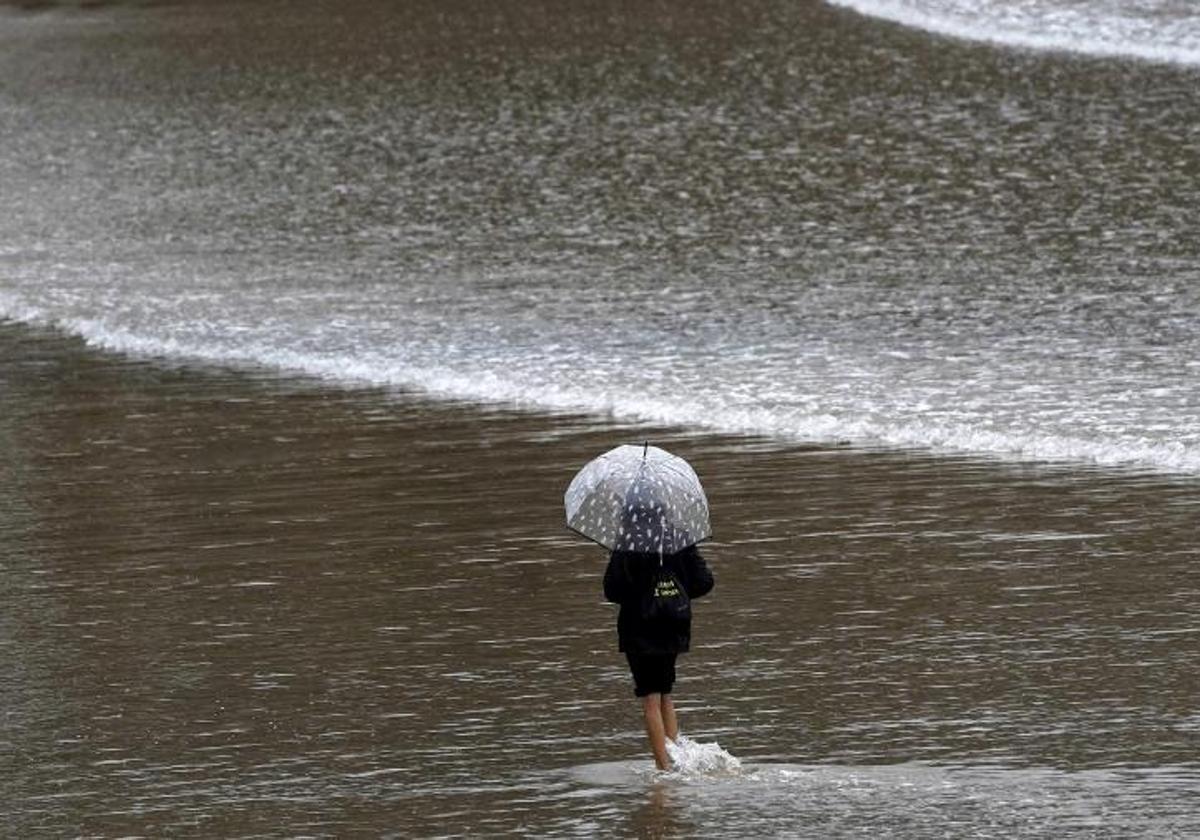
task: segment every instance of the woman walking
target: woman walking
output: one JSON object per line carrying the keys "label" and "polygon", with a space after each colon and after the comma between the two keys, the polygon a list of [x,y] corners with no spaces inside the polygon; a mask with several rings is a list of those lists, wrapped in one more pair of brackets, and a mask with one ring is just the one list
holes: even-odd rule
{"label": "woman walking", "polygon": [[691,630],[691,600],[707,594],[714,586],[713,577],[696,545],[711,535],[707,498],[695,472],[685,460],[648,443],[619,446],[593,459],[575,475],[563,496],[568,527],[611,551],[604,579],[605,598],[620,605],[617,624],[619,649],[626,654],[637,695],[641,699],[646,731],[658,769],[667,770],[671,765],[666,743],[680,738],[672,697],[677,656],[689,650]]}

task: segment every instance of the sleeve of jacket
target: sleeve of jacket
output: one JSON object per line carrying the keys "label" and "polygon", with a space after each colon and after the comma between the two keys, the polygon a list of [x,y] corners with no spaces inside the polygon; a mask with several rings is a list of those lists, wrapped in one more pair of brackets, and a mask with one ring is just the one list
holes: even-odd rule
{"label": "sleeve of jacket", "polygon": [[606,600],[619,604],[628,598],[629,585],[622,557],[614,552],[610,556],[604,577],[603,586]]}
{"label": "sleeve of jacket", "polygon": [[715,580],[703,557],[698,550],[693,550],[688,556],[686,565],[687,571],[685,586],[688,597],[694,599],[699,598],[707,594],[714,588]]}

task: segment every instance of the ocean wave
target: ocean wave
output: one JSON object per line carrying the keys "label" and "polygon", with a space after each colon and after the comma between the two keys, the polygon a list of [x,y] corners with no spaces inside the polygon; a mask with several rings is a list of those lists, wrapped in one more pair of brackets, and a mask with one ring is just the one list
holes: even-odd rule
{"label": "ocean wave", "polygon": [[1191,475],[1200,474],[1200,451],[1183,443],[1131,436],[1120,438],[1041,431],[1034,433],[980,428],[979,423],[923,419],[917,414],[887,417],[869,409],[816,411],[787,404],[760,406],[729,402],[719,384],[707,393],[663,393],[653,396],[612,384],[600,387],[564,384],[547,377],[525,377],[511,367],[485,367],[462,363],[439,365],[413,363],[393,353],[365,350],[352,353],[290,349],[285,338],[274,344],[217,337],[199,341],[141,333],[91,318],[57,317],[41,309],[17,303],[0,295],[0,317],[71,334],[98,350],[142,358],[156,358],[299,375],[344,387],[384,387],[444,400],[459,400],[526,410],[585,414],[631,423],[660,424],[728,434],[763,436],[783,441],[917,450],[1031,462],[1075,464]]}
{"label": "ocean wave", "polygon": [[[1040,51],[1060,51],[1100,57],[1124,58],[1188,66],[1200,66],[1200,32],[1180,32],[1180,27],[1162,25],[1150,20],[1115,16],[1107,19],[1083,18],[1064,10],[1056,10],[1048,4],[1031,7],[1027,5],[1016,7],[983,3],[968,8],[947,8],[945,4],[912,2],[908,0],[827,0],[831,5],[847,8],[862,14],[948,37]],[[1200,18],[1196,18],[1194,29],[1200,29]]]}

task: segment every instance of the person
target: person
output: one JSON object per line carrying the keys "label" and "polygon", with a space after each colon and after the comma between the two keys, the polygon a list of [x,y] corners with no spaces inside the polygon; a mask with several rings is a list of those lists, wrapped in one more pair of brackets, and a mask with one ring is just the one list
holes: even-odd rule
{"label": "person", "polygon": [[691,625],[690,608],[684,617],[646,616],[645,600],[659,578],[660,569],[674,574],[690,601],[708,594],[714,588],[714,578],[703,557],[694,545],[673,554],[663,556],[629,551],[612,551],[604,577],[604,593],[607,600],[620,605],[617,622],[619,650],[625,654],[633,678],[635,694],[641,701],[646,734],[658,769],[666,770],[672,767],[665,740],[677,741],[679,736],[677,717],[671,695],[676,677],[676,658],[690,648]]}

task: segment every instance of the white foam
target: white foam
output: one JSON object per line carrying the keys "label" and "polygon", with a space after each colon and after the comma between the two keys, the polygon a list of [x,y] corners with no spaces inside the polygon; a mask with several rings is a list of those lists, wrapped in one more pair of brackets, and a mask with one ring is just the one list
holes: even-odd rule
{"label": "white foam", "polygon": [[[995,2],[951,3],[914,0],[827,0],[830,4],[854,10],[862,14],[949,37],[1027,49],[1070,52],[1105,57],[1131,58],[1153,62],[1200,66],[1200,17],[1191,27],[1167,26],[1150,21],[1119,15],[1085,17],[1071,8],[1056,8],[1052,2],[1017,4]],[[1173,43],[1168,33],[1175,33]]]}
{"label": "white foam", "polygon": [[742,766],[740,760],[725,750],[716,742],[706,743],[695,741],[681,734],[676,741],[667,740],[667,750],[673,764],[670,774],[676,776],[687,778],[737,775],[741,772]]}
{"label": "white foam", "polygon": [[[827,443],[847,441],[859,445],[990,456],[1023,461],[1077,463],[1200,475],[1200,443],[1187,439],[1186,418],[1179,419],[1180,429],[1156,438],[1140,432],[1092,434],[1088,423],[1062,426],[1047,423],[1001,387],[987,392],[971,412],[942,411],[934,420],[923,405],[909,406],[910,396],[883,380],[879,393],[846,401],[841,394],[842,374],[838,370],[826,381],[804,381],[802,388],[828,388],[827,394],[796,390],[763,400],[762,391],[779,385],[768,379],[754,380],[757,362],[718,373],[704,367],[691,376],[651,390],[610,376],[580,377],[555,371],[552,360],[515,352],[477,359],[472,352],[443,347],[338,343],[322,336],[298,338],[304,327],[285,323],[281,330],[247,338],[244,329],[212,317],[201,331],[177,322],[135,328],[115,325],[106,319],[59,315],[0,292],[0,317],[65,331],[102,350],[142,357],[156,357],[299,374],[342,385],[380,386],[418,392],[437,398],[481,402],[523,409],[574,412],[609,417],[622,422],[645,422],[725,433],[763,435],[789,441]],[[960,397],[961,382],[949,382],[948,405]],[[1091,424],[1112,426],[1112,416],[1099,414]],[[1122,418],[1131,430],[1141,428],[1134,418]],[[581,356],[578,365],[583,368],[595,361]]]}

